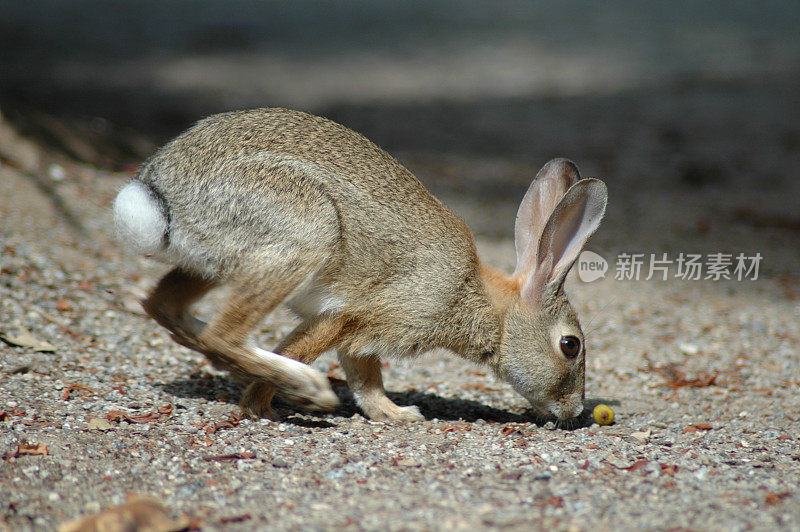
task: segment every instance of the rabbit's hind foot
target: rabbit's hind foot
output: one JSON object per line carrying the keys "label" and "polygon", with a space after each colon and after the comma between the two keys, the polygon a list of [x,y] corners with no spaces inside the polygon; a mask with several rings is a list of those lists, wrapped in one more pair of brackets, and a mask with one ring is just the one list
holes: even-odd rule
{"label": "rabbit's hind foot", "polygon": [[277,415],[271,407],[271,403],[276,391],[275,385],[265,382],[258,381],[256,382],[251,382],[245,389],[240,400],[240,406],[245,416],[254,419],[266,418],[275,421],[279,419]]}

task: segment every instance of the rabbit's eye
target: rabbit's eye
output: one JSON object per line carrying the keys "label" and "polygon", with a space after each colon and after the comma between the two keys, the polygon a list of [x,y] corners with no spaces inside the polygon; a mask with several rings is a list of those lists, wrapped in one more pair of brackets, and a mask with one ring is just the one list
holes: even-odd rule
{"label": "rabbit's eye", "polygon": [[568,358],[573,358],[577,357],[580,352],[581,348],[580,340],[576,337],[571,335],[569,336],[563,336],[560,341],[560,347],[563,354]]}

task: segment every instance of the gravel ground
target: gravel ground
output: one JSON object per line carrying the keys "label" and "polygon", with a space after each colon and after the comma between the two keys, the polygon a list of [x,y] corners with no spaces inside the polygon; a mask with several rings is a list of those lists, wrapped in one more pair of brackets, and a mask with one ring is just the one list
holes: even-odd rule
{"label": "gravel ground", "polygon": [[[616,424],[600,427],[587,417],[568,430],[530,418],[523,399],[480,369],[442,353],[385,368],[386,387],[398,404],[418,404],[427,421],[410,424],[376,424],[359,415],[333,356],[326,353],[314,366],[328,373],[343,404],[333,413],[319,415],[281,405],[282,422],[241,420],[237,403],[240,389],[196,354],[178,346],[138,309],[136,299],[165,271],[162,266],[128,254],[112,239],[109,203],[126,176],[74,162],[17,136],[10,124],[0,121],[0,331],[6,340],[0,348],[0,530],[55,529],[60,523],[124,503],[130,493],[153,496],[167,507],[172,517],[203,529],[354,530],[552,529],[557,530],[652,529],[800,530],[800,353],[798,206],[798,87],[779,83],[770,86],[708,87],[656,94],[443,108],[419,107],[332,108],[328,114],[363,131],[392,149],[474,227],[485,259],[507,270],[513,266],[512,222],[517,200],[540,163],[562,153],[609,182],[609,216],[591,246],[613,264],[605,279],[587,284],[571,278],[567,288],[588,332],[587,407],[605,402],[616,410]],[[764,258],[757,281],[616,281],[613,257],[623,251],[650,253],[760,252]],[[263,323],[258,342],[270,346],[290,330],[295,318],[281,309]],[[199,311],[208,314],[222,296],[215,293]],[[494,138],[491,148],[474,139]]]}

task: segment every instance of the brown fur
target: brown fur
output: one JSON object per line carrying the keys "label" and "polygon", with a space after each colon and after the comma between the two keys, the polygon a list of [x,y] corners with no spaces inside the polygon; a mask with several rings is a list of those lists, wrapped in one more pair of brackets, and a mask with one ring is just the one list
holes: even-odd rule
{"label": "brown fur", "polygon": [[[206,354],[212,361],[251,383],[242,399],[243,408],[252,415],[270,415],[269,404],[275,391],[311,408],[330,408],[331,396],[326,379],[310,368],[282,363],[247,344],[248,335],[266,313],[285,300],[304,321],[276,350],[283,356],[309,364],[324,350],[337,349],[350,384],[367,416],[380,419],[420,419],[418,410],[394,406],[384,395],[378,358],[417,355],[436,348],[447,348],[469,360],[488,364],[533,401],[550,401],[577,390],[575,369],[584,359],[567,362],[551,348],[550,331],[561,316],[547,314],[562,294],[561,285],[572,260],[572,247],[556,269],[540,272],[539,278],[558,282],[525,283],[534,271],[557,263],[543,261],[528,246],[523,270],[511,278],[479,262],[471,232],[464,222],[429,193],[409,171],[363,136],[323,118],[284,109],[257,109],[207,117],[158,151],[144,166],[136,180],[148,187],[169,227],[156,255],[179,266],[163,279],[145,303],[146,310],[182,344]],[[580,216],[585,203],[595,207],[605,191],[596,180],[572,187],[577,171],[571,163],[553,161],[532,184],[553,183],[547,207],[554,215],[537,211],[534,224],[517,222],[517,240],[537,244],[546,222],[555,217],[548,227],[576,227],[559,219]],[[208,326],[188,314],[190,305],[219,282],[233,286],[231,298]],[[538,350],[547,351],[527,369],[525,338]],[[521,218],[526,221],[537,203],[526,196]],[[579,330],[570,306],[565,327]],[[579,235],[584,243],[599,222],[594,208],[591,232]],[[562,242],[551,235],[547,242]]]}

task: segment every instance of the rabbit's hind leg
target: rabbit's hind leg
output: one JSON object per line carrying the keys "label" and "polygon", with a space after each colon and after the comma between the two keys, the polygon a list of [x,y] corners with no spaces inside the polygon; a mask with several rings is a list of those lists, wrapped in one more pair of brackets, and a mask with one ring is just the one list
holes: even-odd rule
{"label": "rabbit's hind leg", "polygon": [[[334,408],[339,403],[325,376],[302,362],[253,346],[249,338],[251,332],[268,312],[285,299],[309,274],[301,268],[287,268],[286,273],[238,279],[233,287],[229,298],[214,318],[196,339],[198,344],[195,349],[203,353],[245,382],[260,381],[270,383],[275,386],[281,395],[307,408],[325,410]],[[266,400],[265,393],[261,393],[261,402]]]}
{"label": "rabbit's hind leg", "polygon": [[219,283],[215,280],[194,274],[177,266],[165,275],[142,303],[144,310],[158,323],[170,331],[174,340],[182,345],[197,350],[197,337],[207,324],[191,315],[190,307]]}
{"label": "rabbit's hind leg", "polygon": [[339,357],[340,363],[346,374],[348,384],[356,399],[357,403],[368,418],[378,421],[421,421],[425,419],[416,406],[410,406],[402,407],[397,405],[386,396],[382,381],[380,359],[374,356],[353,356],[340,352]]}
{"label": "rabbit's hind leg", "polygon": [[[311,364],[323,353],[337,344],[347,320],[343,316],[321,315],[304,322],[294,329],[280,344],[276,349],[277,354],[299,361],[305,364]],[[278,390],[274,384],[262,380],[258,380],[249,384],[242,396],[240,405],[245,414],[255,418],[264,417],[275,419],[276,417],[270,405],[274,396]]]}

